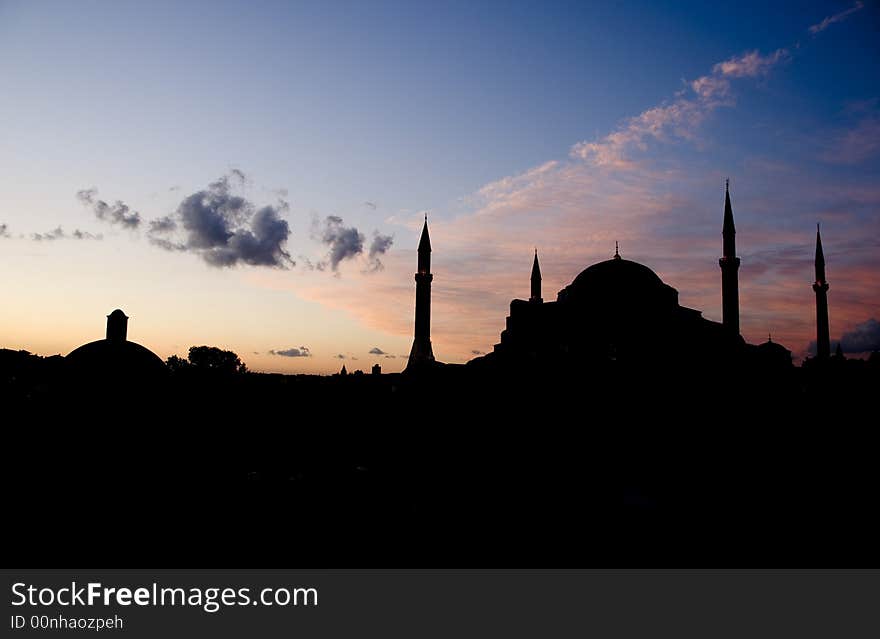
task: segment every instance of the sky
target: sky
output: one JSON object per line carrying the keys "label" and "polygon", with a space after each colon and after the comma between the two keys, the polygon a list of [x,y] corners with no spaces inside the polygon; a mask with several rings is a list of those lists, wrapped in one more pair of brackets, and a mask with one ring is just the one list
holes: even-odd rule
{"label": "sky", "polygon": [[828,271],[831,338],[855,354],[880,344],[880,9],[876,2],[737,3],[736,7],[702,2],[162,2],[0,2],[0,266],[4,275],[0,346],[51,356],[104,336],[106,314],[119,307],[130,316],[128,337],[165,358],[202,343],[236,351],[253,371],[324,373],[381,365],[385,372],[402,370],[412,342],[416,252],[423,216],[428,215],[433,251],[432,344],[438,360],[462,363],[497,344],[511,299],[528,297],[533,249],[538,248],[547,300],[590,264],[612,257],[617,240],[623,257],[648,265],[707,318],[721,321],[720,256],[724,182],[728,177],[738,237],[741,332],[753,344],[772,336],[802,359],[815,335],[813,253],[819,221]]}

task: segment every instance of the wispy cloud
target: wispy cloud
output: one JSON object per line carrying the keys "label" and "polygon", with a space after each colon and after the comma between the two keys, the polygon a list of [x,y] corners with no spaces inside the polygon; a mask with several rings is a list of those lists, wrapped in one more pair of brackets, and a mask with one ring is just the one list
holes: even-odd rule
{"label": "wispy cloud", "polygon": [[880,113],[875,112],[859,120],[854,127],[832,138],[830,148],[821,155],[823,160],[836,164],[858,164],[880,154]]}
{"label": "wispy cloud", "polygon": [[42,233],[32,233],[30,237],[34,241],[50,241],[63,239],[86,240],[103,240],[102,234],[93,234],[89,232],[76,229],[69,234],[64,231],[60,225],[50,231]]}
{"label": "wispy cloud", "polygon": [[714,65],[710,74],[698,78],[688,83],[688,88],[678,94],[672,101],[647,109],[640,114],[627,120],[619,127],[599,140],[579,142],[572,147],[571,156],[599,167],[614,169],[633,169],[634,161],[630,155],[631,151],[646,151],[650,142],[670,142],[678,140],[693,140],[700,126],[711,113],[722,106],[733,106],[735,102],[731,90],[731,78],[757,78],[765,75],[776,65],[788,57],[787,49],[779,49],[767,55],[754,51],[730,58]]}
{"label": "wispy cloud", "polygon": [[856,1],[853,6],[848,9],[825,18],[820,22],[809,27],[808,31],[813,34],[817,34],[823,31],[833,24],[844,20],[854,13],[860,10],[864,7],[864,3],[861,1]]}
{"label": "wispy cloud", "polygon": [[129,206],[119,199],[111,205],[104,201],[97,198],[98,190],[94,188],[84,189],[77,192],[76,197],[82,204],[90,207],[98,219],[109,223],[118,225],[128,229],[137,229],[141,223],[141,217],[139,212],[131,210]]}

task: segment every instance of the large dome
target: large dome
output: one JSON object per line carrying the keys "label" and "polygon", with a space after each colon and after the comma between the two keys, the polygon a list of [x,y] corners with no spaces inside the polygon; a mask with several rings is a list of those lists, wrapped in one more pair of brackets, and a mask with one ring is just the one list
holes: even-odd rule
{"label": "large dome", "polygon": [[580,288],[602,286],[610,286],[628,289],[656,288],[664,285],[661,279],[648,267],[638,263],[620,258],[616,258],[594,264],[581,272],[572,283],[571,287]]}
{"label": "large dome", "polygon": [[592,265],[580,273],[571,284],[559,292],[558,299],[561,302],[593,305],[604,302],[638,306],[659,304],[664,306],[677,304],[677,291],[663,282],[656,273],[646,266],[629,260],[617,257]]}

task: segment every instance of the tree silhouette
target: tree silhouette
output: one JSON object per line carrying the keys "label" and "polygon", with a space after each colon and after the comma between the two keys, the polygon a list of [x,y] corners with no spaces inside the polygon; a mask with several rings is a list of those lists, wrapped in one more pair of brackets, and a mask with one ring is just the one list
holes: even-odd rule
{"label": "tree silhouette", "polygon": [[166,359],[166,366],[171,373],[178,373],[184,371],[192,365],[187,360],[176,355],[172,355]]}
{"label": "tree silhouette", "polygon": [[230,374],[239,374],[247,372],[247,367],[234,352],[213,347],[204,346],[194,346],[190,348],[188,358],[191,365],[200,370],[210,370]]}

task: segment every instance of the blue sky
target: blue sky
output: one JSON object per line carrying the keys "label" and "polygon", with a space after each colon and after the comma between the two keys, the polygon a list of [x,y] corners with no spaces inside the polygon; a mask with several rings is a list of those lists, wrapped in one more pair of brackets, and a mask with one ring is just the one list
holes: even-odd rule
{"label": "blue sky", "polygon": [[[846,216],[828,236],[831,254],[877,231],[879,9],[872,2],[739,3],[734,7],[702,2],[544,3],[0,2],[0,220],[11,237],[1,245],[5,269],[22,275],[21,310],[0,326],[3,343],[40,352],[69,349],[84,341],[76,333],[130,297],[153,348],[165,357],[198,336],[166,318],[199,310],[183,302],[204,293],[225,319],[206,333],[253,358],[252,368],[331,370],[339,354],[366,360],[371,347],[400,355],[408,350],[412,259],[421,212],[430,211],[435,249],[451,260],[445,291],[438,273],[438,349],[452,361],[464,361],[472,350],[487,350],[502,327],[506,303],[514,296],[520,245],[546,244],[548,285],[560,288],[585,265],[605,255],[598,245],[612,232],[710,318],[720,314],[711,261],[672,263],[649,238],[706,238],[693,244],[693,260],[717,251],[722,177],[731,176],[742,254],[761,252],[752,263],[789,255],[820,217]],[[298,266],[283,269],[245,264],[218,270],[189,252],[169,253],[149,244],[144,229],[128,231],[98,219],[75,195],[93,186],[109,202],[121,200],[147,220],[174,214],[185,196],[203,189],[233,168],[247,175],[240,192],[257,207],[286,201],[279,215],[290,224],[286,248]],[[599,143],[644,113],[694,95],[693,82],[705,76],[729,83],[722,103],[704,103],[661,137],[641,138],[624,150],[635,163],[588,175],[573,150],[579,142]],[[374,232],[394,238],[380,273],[369,273],[356,255],[333,274],[302,268],[325,258],[320,228],[327,216],[337,216],[369,240]],[[756,339],[777,324],[795,352],[804,349],[809,329],[809,296],[770,313],[756,292],[752,324],[745,318],[746,337]],[[861,277],[861,294],[842,292],[839,335],[878,314],[879,292],[863,284],[876,265],[864,247],[846,263]],[[70,298],[72,324],[62,329],[28,325],[29,314],[45,314],[47,300],[85,282],[93,288],[80,302]],[[30,237],[60,226],[102,236],[85,250],[72,241],[36,244]],[[240,309],[248,305],[290,315],[261,337]],[[508,177],[533,208],[525,220],[498,187]],[[650,218],[629,219],[614,207],[665,201]],[[154,278],[169,271],[195,290],[163,294]],[[567,221],[583,197],[582,245],[571,244]],[[724,61],[743,60],[752,51],[760,66],[726,74],[713,68]],[[307,344],[314,356],[293,362],[266,353]],[[557,163],[538,185],[527,176],[550,161]],[[122,268],[104,272],[100,264],[123,259]],[[793,277],[797,266],[765,275]],[[511,215],[488,216],[506,205]],[[131,293],[131,279],[145,283]]]}

